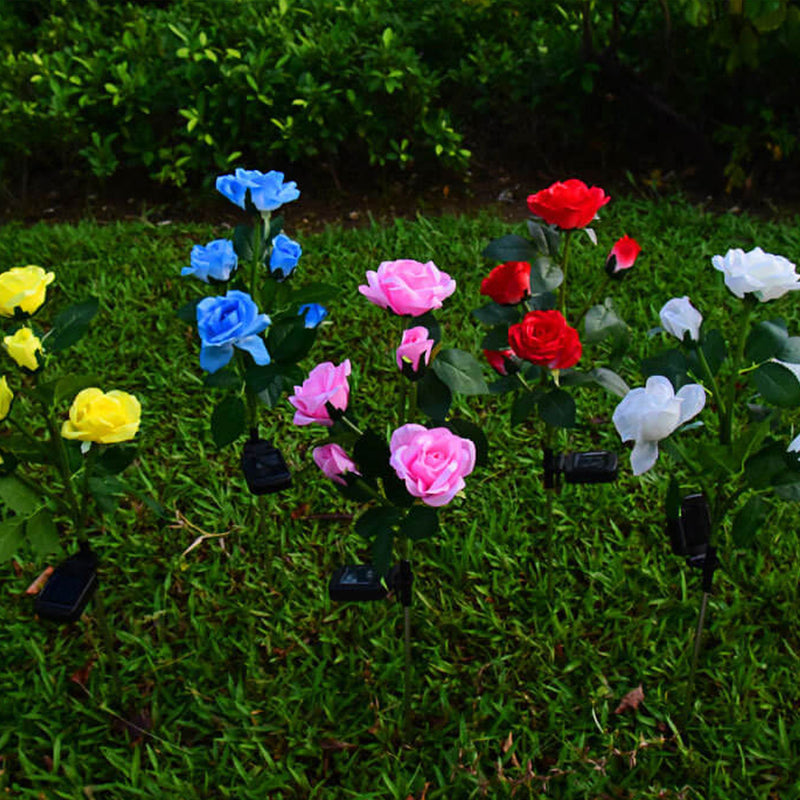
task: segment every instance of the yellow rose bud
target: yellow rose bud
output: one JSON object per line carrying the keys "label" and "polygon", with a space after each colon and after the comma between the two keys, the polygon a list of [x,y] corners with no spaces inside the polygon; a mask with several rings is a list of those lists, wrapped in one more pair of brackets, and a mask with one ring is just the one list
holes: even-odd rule
{"label": "yellow rose bud", "polygon": [[39,266],[14,267],[0,274],[0,315],[8,317],[14,317],[16,307],[28,314],[33,314],[41,307],[45,300],[46,294],[46,287],[54,280],[55,276],[53,272],[47,272]]}
{"label": "yellow rose bud", "polygon": [[114,443],[132,439],[138,430],[140,422],[141,407],[137,397],[115,389],[105,394],[98,388],[93,387],[82,390],[74,399],[69,412],[69,419],[63,423],[61,433],[63,437],[87,442]]}
{"label": "yellow rose bud", "polygon": [[42,352],[41,342],[30,328],[24,327],[16,331],[13,335],[4,337],[3,345],[13,360],[20,366],[28,369],[33,372],[39,368],[37,354]]}
{"label": "yellow rose bud", "polygon": [[6,377],[4,375],[0,380],[0,420],[4,420],[8,414],[10,410],[12,402],[14,396],[8,385]]}

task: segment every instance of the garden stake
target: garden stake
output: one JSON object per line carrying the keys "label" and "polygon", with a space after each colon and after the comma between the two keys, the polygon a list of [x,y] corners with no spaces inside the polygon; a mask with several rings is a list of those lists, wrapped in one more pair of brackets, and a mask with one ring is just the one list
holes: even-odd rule
{"label": "garden stake", "polygon": [[404,681],[403,704],[403,726],[404,736],[407,737],[410,731],[411,714],[410,701],[411,644],[411,629],[410,610],[412,595],[413,575],[410,560],[402,559],[398,566],[394,581],[394,587],[403,608],[404,622]]}
{"label": "garden stake", "polygon": [[113,636],[109,627],[100,591],[97,591],[94,597],[97,621],[105,647],[108,653],[109,664],[111,671],[115,694],[120,701],[122,697],[122,688],[118,664],[115,653]]}

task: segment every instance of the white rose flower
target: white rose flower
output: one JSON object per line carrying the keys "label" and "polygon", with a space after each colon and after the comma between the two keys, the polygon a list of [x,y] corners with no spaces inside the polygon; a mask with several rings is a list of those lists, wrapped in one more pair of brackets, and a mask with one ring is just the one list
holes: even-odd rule
{"label": "white rose flower", "polygon": [[612,419],[622,440],[635,442],[631,455],[631,463],[634,475],[641,475],[655,465],[658,455],[658,441],[667,437],[681,425],[699,413],[705,405],[705,390],[698,384],[690,384],[683,387],[676,394],[669,380],[663,376],[651,376],[647,381],[645,387],[632,390],[623,399],[616,408]]}
{"label": "white rose flower", "polygon": [[693,307],[687,295],[680,298],[672,298],[662,308],[659,314],[662,326],[669,333],[683,342],[685,332],[689,332],[692,340],[698,341],[700,328],[703,318],[701,313]]}
{"label": "white rose flower", "polygon": [[752,293],[762,302],[779,298],[789,291],[800,289],[800,278],[795,271],[795,265],[784,257],[767,253],[757,247],[746,253],[740,249],[730,249],[725,256],[716,255],[712,257],[712,264],[718,270],[724,273],[725,284],[734,295],[741,299],[747,293]]}

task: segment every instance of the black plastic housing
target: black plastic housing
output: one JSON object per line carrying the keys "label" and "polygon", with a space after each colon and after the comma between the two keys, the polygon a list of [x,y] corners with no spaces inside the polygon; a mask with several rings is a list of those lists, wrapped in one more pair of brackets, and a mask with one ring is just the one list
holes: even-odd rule
{"label": "black plastic housing", "polygon": [[74,622],[80,617],[98,585],[97,566],[97,556],[84,544],[79,552],[68,558],[56,567],[42,590],[34,599],[34,611],[39,617],[56,622]]}
{"label": "black plastic housing", "polygon": [[329,595],[331,600],[338,601],[364,602],[385,599],[388,592],[379,575],[372,564],[361,564],[359,565],[348,565],[338,568],[331,577],[329,584]]}
{"label": "black plastic housing", "polygon": [[249,490],[252,494],[259,495],[277,492],[285,489],[291,486],[291,474],[282,453],[272,445],[271,441],[255,438],[251,438],[245,443],[242,455],[242,467],[245,479]]}

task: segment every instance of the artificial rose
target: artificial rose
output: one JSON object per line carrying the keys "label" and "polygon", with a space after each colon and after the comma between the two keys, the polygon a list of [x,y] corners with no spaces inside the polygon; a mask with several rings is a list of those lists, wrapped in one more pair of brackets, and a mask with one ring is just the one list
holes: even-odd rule
{"label": "artificial rose", "polygon": [[514,352],[510,349],[500,351],[483,350],[483,353],[489,364],[498,374],[505,376],[517,370],[509,368],[516,366],[513,364]]}
{"label": "artificial rose", "polygon": [[327,315],[327,309],[318,303],[302,304],[298,311],[298,315],[304,316],[305,322],[305,328],[310,329],[315,329]]}
{"label": "artificial rose", "polygon": [[246,191],[250,190],[250,199],[256,209],[262,212],[269,212],[275,210],[284,204],[295,200],[301,195],[294,181],[284,183],[284,174],[276,171],[271,171],[265,174],[257,170],[246,170],[238,167],[233,175],[219,176],[216,180],[216,189],[228,199],[244,210]]}
{"label": "artificial rose", "polygon": [[632,267],[641,251],[641,247],[636,240],[626,235],[616,241],[607,258],[605,267],[607,274],[611,277],[622,277],[628,269]]}
{"label": "artificial rose", "polygon": [[481,283],[480,293],[489,297],[498,304],[515,305],[531,295],[531,266],[529,262],[509,261],[495,267]]}
{"label": "artificial rose", "polygon": [[306,425],[314,423],[330,426],[334,423],[325,404],[329,404],[340,411],[346,410],[349,398],[349,385],[347,379],[351,371],[351,364],[348,358],[337,367],[331,362],[324,362],[313,368],[301,386],[294,385],[294,393],[288,400],[296,409],[292,422],[297,425]]}
{"label": "artificial rose", "polygon": [[209,242],[206,246],[196,245],[192,248],[190,256],[190,266],[182,268],[181,276],[193,276],[207,283],[210,277],[217,281],[227,281],[238,264],[238,258],[231,241],[227,239],[220,239]]}
{"label": "artificial rose", "polygon": [[420,316],[433,309],[441,308],[444,300],[455,291],[456,283],[448,274],[439,270],[433,262],[422,263],[414,260],[403,259],[380,264],[377,271],[368,271],[366,274],[368,285],[360,285],[358,289],[369,301],[400,315]]}
{"label": "artificial rose", "polygon": [[799,435],[793,439],[787,448],[787,452],[800,453],[800,435]]}
{"label": "artificial rose", "polygon": [[600,208],[610,201],[610,197],[599,187],[588,187],[582,181],[573,178],[563,182],[556,182],[549,187],[529,196],[527,202],[530,211],[550,224],[556,225],[562,229],[567,230],[586,227],[594,218]]}
{"label": "artificial rose", "polygon": [[64,438],[106,444],[131,440],[139,430],[141,407],[137,397],[122,391],[114,390],[104,393],[99,388],[93,387],[82,390],[75,398],[69,410],[69,419],[62,424],[61,434]]}
{"label": "artificial rose", "polygon": [[404,481],[407,491],[413,496],[421,499],[424,504],[435,507],[442,506],[450,502],[456,494],[464,488],[464,477],[472,472],[475,465],[476,451],[472,441],[459,437],[444,427],[429,429],[417,424],[406,424],[394,431],[390,440],[390,464],[400,479]]}
{"label": "artificial rose", "polygon": [[341,476],[348,473],[361,475],[356,465],[341,446],[335,443],[332,443],[315,448],[312,452],[312,456],[315,463],[325,475],[338,484],[345,485],[348,483]]}
{"label": "artificial rose", "polygon": [[3,420],[7,417],[10,410],[14,395],[8,385],[6,376],[3,376],[0,380],[0,420]]}
{"label": "artificial rose", "polygon": [[270,256],[270,270],[276,277],[283,278],[287,277],[294,269],[302,253],[302,248],[298,243],[282,233],[273,238],[272,249]]}
{"label": "artificial rose", "polygon": [[399,369],[404,372],[404,364],[414,373],[418,373],[421,368],[420,361],[425,367],[429,362],[434,342],[429,336],[428,329],[422,325],[404,330],[401,342],[396,351],[396,362]]}
{"label": "artificial rose", "polygon": [[7,317],[14,317],[16,308],[29,315],[35,313],[46,300],[46,287],[53,281],[55,276],[53,272],[46,272],[42,267],[30,265],[23,267],[15,267],[0,274],[0,315]]}
{"label": "artificial rose", "polygon": [[256,305],[249,294],[236,290],[229,290],[225,296],[217,296],[205,298],[198,303],[196,311],[198,330],[201,339],[200,366],[211,374],[228,364],[234,354],[234,346],[250,353],[257,365],[265,365],[271,362],[263,338],[258,336],[271,323],[267,314],[260,314]]}
{"label": "artificial rose", "polygon": [[631,463],[634,475],[641,475],[654,465],[658,456],[658,441],[667,437],[681,425],[699,413],[705,405],[705,390],[698,384],[690,384],[682,387],[676,394],[669,380],[662,376],[651,376],[644,387],[631,390],[618,405],[612,417],[615,426],[623,441],[635,441],[631,456]]}
{"label": "artificial rose", "polygon": [[582,349],[577,330],[568,325],[560,311],[556,310],[529,311],[521,322],[510,326],[508,333],[508,340],[514,354],[534,364],[552,369],[565,369],[573,366],[581,357]]}
{"label": "artificial rose", "polygon": [[734,295],[741,299],[748,293],[753,293],[759,301],[764,302],[782,297],[786,292],[800,289],[800,278],[795,271],[795,265],[784,257],[765,253],[759,246],[746,253],[741,249],[730,249],[725,256],[715,255],[712,259],[713,266],[724,274],[725,285]]}
{"label": "artificial rose", "polygon": [[38,371],[40,364],[38,358],[42,351],[42,345],[40,340],[30,328],[24,327],[18,330],[12,335],[4,337],[3,344],[10,357],[20,366],[32,372]]}
{"label": "artificial rose", "polygon": [[687,295],[680,298],[673,298],[664,305],[659,313],[661,324],[668,333],[683,341],[684,335],[688,332],[692,340],[698,341],[700,328],[703,318],[701,313],[693,307]]}

